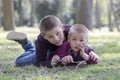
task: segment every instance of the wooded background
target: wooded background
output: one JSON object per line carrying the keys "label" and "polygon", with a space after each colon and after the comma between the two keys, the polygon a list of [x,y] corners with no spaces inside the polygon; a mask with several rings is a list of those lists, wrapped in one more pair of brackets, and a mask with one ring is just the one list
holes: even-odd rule
{"label": "wooded background", "polygon": [[60,18],[63,23],[67,24],[71,24],[79,23],[83,24],[87,26],[89,30],[93,30],[91,29],[96,28],[100,29],[102,27],[109,27],[107,28],[111,31],[113,31],[115,27],[119,32],[120,30],[120,25],[119,27],[120,21],[120,0],[0,0],[0,29],[6,30],[6,31],[15,29],[15,27],[22,26],[26,26],[33,27],[38,25],[40,19],[45,16],[48,15],[54,15]]}

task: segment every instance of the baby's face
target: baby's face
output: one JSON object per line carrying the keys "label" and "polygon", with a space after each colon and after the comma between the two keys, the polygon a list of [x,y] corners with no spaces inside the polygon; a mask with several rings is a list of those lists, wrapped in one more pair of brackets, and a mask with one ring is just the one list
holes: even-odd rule
{"label": "baby's face", "polygon": [[80,47],[85,46],[87,42],[86,35],[82,33],[79,33],[79,34],[75,32],[73,33],[69,36],[69,41],[71,48],[74,52],[78,52],[80,49]]}

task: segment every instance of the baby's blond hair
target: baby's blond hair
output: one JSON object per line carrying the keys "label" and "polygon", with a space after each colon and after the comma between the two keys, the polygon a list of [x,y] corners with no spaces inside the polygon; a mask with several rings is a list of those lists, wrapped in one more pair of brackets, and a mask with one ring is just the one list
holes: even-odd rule
{"label": "baby's blond hair", "polygon": [[69,37],[73,32],[82,33],[84,33],[86,35],[86,39],[88,39],[88,31],[87,27],[82,24],[74,24],[70,29],[69,33]]}

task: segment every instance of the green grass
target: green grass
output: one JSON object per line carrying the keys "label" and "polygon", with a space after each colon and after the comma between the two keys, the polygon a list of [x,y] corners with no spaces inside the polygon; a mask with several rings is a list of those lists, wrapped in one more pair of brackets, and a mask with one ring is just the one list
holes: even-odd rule
{"label": "green grass", "polygon": [[[6,34],[7,36],[8,31],[4,31],[0,30],[0,80],[119,80],[120,76],[120,33],[116,31],[117,32],[109,32],[106,30],[102,30],[100,31],[96,30],[90,31],[89,45],[95,49],[100,58],[99,64],[97,65],[84,65],[80,67],[80,65],[76,70],[76,66],[62,67],[56,67],[51,69],[44,67],[40,67],[38,68],[34,66],[17,67],[13,66],[15,65],[14,62],[17,57],[24,52],[20,45],[17,43],[13,41],[10,41],[6,39]],[[21,27],[23,28],[16,28],[16,31],[20,31],[26,33],[31,41],[33,42],[33,41],[38,34],[39,34],[39,30],[36,28],[30,28],[24,27],[26,28]]]}

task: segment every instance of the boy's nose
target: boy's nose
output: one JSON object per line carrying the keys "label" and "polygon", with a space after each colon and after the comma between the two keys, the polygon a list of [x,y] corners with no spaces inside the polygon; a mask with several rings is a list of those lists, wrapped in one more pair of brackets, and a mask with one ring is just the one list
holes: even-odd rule
{"label": "boy's nose", "polygon": [[60,39],[58,38],[60,37],[56,36],[54,37],[55,41],[58,41]]}

